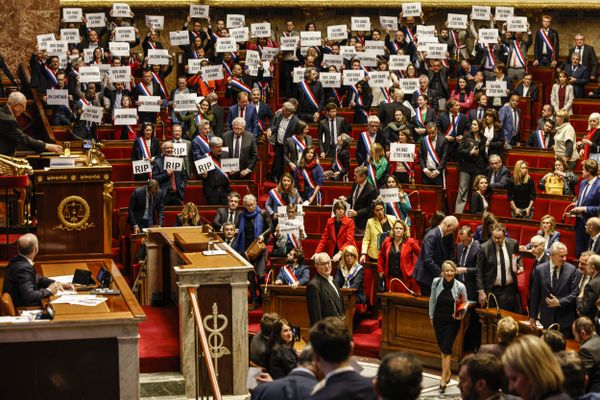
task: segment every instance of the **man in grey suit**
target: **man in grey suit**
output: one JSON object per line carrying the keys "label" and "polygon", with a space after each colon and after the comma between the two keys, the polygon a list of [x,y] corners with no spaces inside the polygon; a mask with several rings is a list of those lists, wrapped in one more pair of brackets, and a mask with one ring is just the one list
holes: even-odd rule
{"label": "man in grey suit", "polygon": [[595,331],[594,325],[588,317],[579,317],[573,324],[572,329],[575,338],[580,345],[579,356],[583,362],[588,378],[588,384],[586,392],[600,392],[600,338]]}
{"label": "man in grey suit", "polygon": [[[584,285],[582,298],[578,299],[577,310],[577,314],[580,316],[586,316],[595,321],[595,319],[597,312],[596,302],[600,296],[600,255],[595,254],[588,257],[587,264],[587,269],[592,273],[586,284],[583,277],[579,285],[580,291],[582,283]],[[580,255],[580,261],[584,255],[589,252],[585,252]]]}
{"label": "man in grey suit", "polygon": [[235,158],[240,160],[239,166],[240,172],[230,174],[230,179],[250,179],[250,176],[255,168],[258,160],[258,155],[256,142],[252,133],[245,130],[246,122],[243,118],[237,117],[232,122],[232,130],[224,134],[223,141],[223,145],[228,148],[228,158]]}
{"label": "man in grey suit", "polygon": [[585,44],[585,39],[584,35],[580,34],[575,34],[575,46],[570,49],[567,58],[569,61],[574,53],[579,54],[580,58],[581,64],[587,68],[590,73],[590,80],[595,81],[597,77],[598,64],[598,60],[593,46]]}
{"label": "man in grey suit", "polygon": [[296,108],[291,102],[285,102],[280,111],[277,112],[271,122],[271,127],[265,132],[270,143],[274,146],[275,156],[272,168],[272,178],[277,183],[284,171],[284,160],[285,146],[287,139],[293,135],[296,131],[299,120],[295,114]]}
{"label": "man in grey suit", "polygon": [[319,138],[321,151],[321,158],[329,157],[330,158],[334,157],[337,143],[337,138],[343,133],[350,135],[352,129],[350,124],[342,117],[337,117],[337,106],[333,103],[328,103],[325,108],[326,117],[319,122],[317,136]]}
{"label": "man in grey suit", "polygon": [[172,136],[171,142],[175,144],[184,144],[180,147],[186,149],[183,153],[177,148],[175,148],[174,155],[178,156],[183,158],[184,164],[184,170],[188,179],[192,179],[193,171],[191,164],[191,157],[192,153],[191,148],[191,143],[189,140],[182,138],[182,128],[180,124],[172,124]]}

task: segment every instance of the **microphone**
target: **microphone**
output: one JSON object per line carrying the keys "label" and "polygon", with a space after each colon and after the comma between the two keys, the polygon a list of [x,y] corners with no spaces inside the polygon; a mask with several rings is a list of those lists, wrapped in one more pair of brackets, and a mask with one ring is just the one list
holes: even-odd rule
{"label": "microphone", "polygon": [[500,318],[502,317],[498,302],[497,297],[491,292],[489,292],[487,298],[487,307],[485,307],[489,309],[490,297],[493,297],[495,301],[496,307],[496,314],[498,318]]}
{"label": "microphone", "polygon": [[273,269],[271,269],[267,274],[265,281],[265,288],[264,290],[265,296],[268,292],[268,284],[271,276],[273,272]]}
{"label": "microphone", "polygon": [[401,279],[396,277],[397,278],[392,278],[390,281],[390,286],[388,290],[388,292],[392,292],[391,288],[392,286],[392,282],[396,281],[400,282],[403,287],[413,296],[416,298],[419,296],[405,284]]}

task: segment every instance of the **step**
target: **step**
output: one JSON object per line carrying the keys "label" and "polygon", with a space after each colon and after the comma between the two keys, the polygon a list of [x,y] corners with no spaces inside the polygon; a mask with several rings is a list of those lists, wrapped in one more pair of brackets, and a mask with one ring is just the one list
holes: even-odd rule
{"label": "step", "polygon": [[357,328],[353,332],[358,333],[368,334],[373,332],[380,328],[380,322],[381,321],[377,320],[366,319],[366,320],[361,321]]}
{"label": "step", "polygon": [[140,398],[159,397],[167,399],[168,397],[177,398],[181,396],[185,396],[185,381],[180,372],[166,372],[162,373],[144,373],[140,374]]}

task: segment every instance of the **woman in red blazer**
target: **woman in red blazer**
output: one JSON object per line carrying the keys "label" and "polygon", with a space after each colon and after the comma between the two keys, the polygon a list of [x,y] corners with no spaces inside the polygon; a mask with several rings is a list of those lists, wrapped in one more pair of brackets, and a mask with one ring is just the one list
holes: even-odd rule
{"label": "woman in red blazer", "polygon": [[[342,201],[337,201],[334,205],[334,217],[328,219],[327,224],[315,251],[315,254],[322,252],[332,255],[333,253],[332,261],[337,262],[341,257],[343,249],[348,245],[352,245],[356,247],[354,236],[355,229],[354,220],[346,216],[346,204]],[[336,224],[338,225],[337,235],[336,233]]]}
{"label": "woman in red blazer", "polygon": [[386,286],[390,291],[409,293],[399,282],[394,281],[392,286],[390,286],[390,280],[394,278],[399,278],[412,290],[417,293],[420,293],[419,285],[412,277],[413,271],[421,249],[419,243],[414,239],[410,237],[410,229],[403,220],[397,220],[394,225],[389,237],[384,240],[379,254],[378,263],[378,272],[381,279],[386,279]]}

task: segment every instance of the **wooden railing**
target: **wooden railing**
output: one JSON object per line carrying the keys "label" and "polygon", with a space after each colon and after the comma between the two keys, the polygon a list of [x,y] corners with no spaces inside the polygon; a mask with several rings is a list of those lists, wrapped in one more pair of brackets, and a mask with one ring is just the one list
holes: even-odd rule
{"label": "wooden railing", "polygon": [[[196,328],[195,341],[195,359],[194,359],[196,375],[196,398],[221,400],[222,398],[213,362],[210,356],[210,351],[206,335],[203,324],[203,320],[197,298],[198,294],[196,288],[188,288],[188,293],[190,297],[191,307],[193,313],[194,323]],[[209,389],[208,384],[212,390],[212,394]]]}

